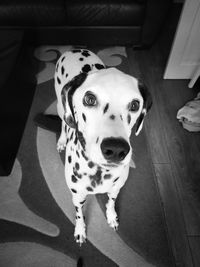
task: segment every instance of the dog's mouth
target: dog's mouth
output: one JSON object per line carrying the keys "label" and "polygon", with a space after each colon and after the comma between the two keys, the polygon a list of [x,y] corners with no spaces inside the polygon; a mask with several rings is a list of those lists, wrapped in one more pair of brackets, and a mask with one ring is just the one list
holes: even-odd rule
{"label": "dog's mouth", "polygon": [[126,157],[124,160],[115,162],[111,161],[108,161],[105,163],[100,164],[104,167],[109,168],[115,168],[123,166],[128,164],[130,161],[129,157]]}
{"label": "dog's mouth", "polygon": [[102,164],[104,167],[115,168],[119,166],[120,165],[122,164],[120,163],[117,164],[113,163],[109,163],[105,164]]}
{"label": "dog's mouth", "polygon": [[109,168],[116,168],[124,165],[124,161],[113,162],[109,162],[109,161],[106,163],[104,163],[100,164],[104,167]]}

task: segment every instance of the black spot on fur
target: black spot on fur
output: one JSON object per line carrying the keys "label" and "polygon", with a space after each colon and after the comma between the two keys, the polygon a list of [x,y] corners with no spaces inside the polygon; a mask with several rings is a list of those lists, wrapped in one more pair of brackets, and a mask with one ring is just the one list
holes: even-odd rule
{"label": "black spot on fur", "polygon": [[68,73],[66,73],[65,77],[67,78],[68,77]]}
{"label": "black spot on fur", "polygon": [[73,171],[74,175],[80,179],[82,178],[82,174],[78,173],[75,167],[73,167]]}
{"label": "black spot on fur", "polygon": [[117,200],[115,199],[117,198],[112,198],[113,201]]}
{"label": "black spot on fur", "polygon": [[76,205],[75,208],[76,212],[78,212],[78,207]]}
{"label": "black spot on fur", "polygon": [[95,64],[95,66],[98,70],[106,68],[103,66],[105,65],[100,64],[96,63],[98,64]]}
{"label": "black spot on fur", "polygon": [[81,153],[83,157],[84,157],[86,161],[88,161],[88,157],[86,156],[84,151],[82,149]]}
{"label": "black spot on fur", "polygon": [[72,140],[74,132],[72,131],[70,138],[70,140]]}
{"label": "black spot on fur", "polygon": [[65,56],[63,56],[61,60],[61,62],[63,62],[65,58]]}
{"label": "black spot on fur", "polygon": [[93,168],[94,167],[94,163],[91,161],[88,162],[88,167],[91,168]]}
{"label": "black spot on fur", "polygon": [[71,163],[71,156],[68,156],[68,162]]}
{"label": "black spot on fur", "polygon": [[90,187],[85,188],[89,191],[93,191],[94,190]]}
{"label": "black spot on fur", "polygon": [[96,187],[96,182],[93,180],[91,183],[92,188],[93,187]]}
{"label": "black spot on fur", "polygon": [[91,71],[91,66],[89,64],[85,64],[82,68],[82,72],[87,73],[90,71]]}
{"label": "black spot on fur", "polygon": [[78,59],[81,61],[83,61],[85,59],[81,57],[81,58]]}
{"label": "black spot on fur", "polygon": [[80,155],[78,151],[76,151],[76,153],[78,157],[79,159],[80,157]]}
{"label": "black spot on fur", "polygon": [[115,115],[111,114],[113,115],[110,115],[110,119],[113,120],[115,119]]}
{"label": "black spot on fur", "polygon": [[86,200],[84,200],[79,203],[82,205],[84,204]]}
{"label": "black spot on fur", "polygon": [[77,137],[81,144],[84,150],[85,150],[85,148],[86,142],[82,132],[81,131],[77,131]]}
{"label": "black spot on fur", "polygon": [[86,121],[86,117],[84,113],[82,113],[82,116],[85,123]]}
{"label": "black spot on fur", "polygon": [[100,167],[98,167],[96,173],[94,175],[90,175],[89,177],[93,182],[93,180],[98,184],[100,184],[101,180],[102,171]]}
{"label": "black spot on fur", "polygon": [[65,69],[63,65],[61,68],[61,74],[64,75]]}
{"label": "black spot on fur", "polygon": [[82,55],[85,57],[89,57],[90,55],[90,54],[87,50],[83,50]]}
{"label": "black spot on fur", "polygon": [[76,134],[74,142],[75,145],[77,145],[78,139],[77,134]]}
{"label": "black spot on fur", "polygon": [[120,178],[118,177],[113,181],[115,182]]}
{"label": "black spot on fur", "polygon": [[73,52],[71,53],[79,53],[83,51],[80,49],[75,49],[71,51]]}
{"label": "black spot on fur", "polygon": [[61,84],[61,81],[58,76],[57,79],[58,84]]}
{"label": "black spot on fur", "polygon": [[78,192],[74,189],[72,189],[70,190],[74,193],[76,193]]}
{"label": "black spot on fur", "polygon": [[99,140],[99,137],[97,137],[96,142],[97,144]]}
{"label": "black spot on fur", "polygon": [[104,177],[104,179],[110,179],[111,178],[111,174],[105,174]]}
{"label": "black spot on fur", "polygon": [[131,115],[129,113],[127,116],[127,121],[129,125],[131,121]]}
{"label": "black spot on fur", "polygon": [[80,167],[79,165],[80,164],[76,162],[75,165],[75,167],[78,171]]}
{"label": "black spot on fur", "polygon": [[109,103],[107,103],[103,111],[104,115],[106,113],[109,107]]}
{"label": "black spot on fur", "polygon": [[77,182],[77,178],[73,175],[72,176],[72,182],[76,183]]}
{"label": "black spot on fur", "polygon": [[123,118],[122,115],[120,115],[120,118],[123,122]]}

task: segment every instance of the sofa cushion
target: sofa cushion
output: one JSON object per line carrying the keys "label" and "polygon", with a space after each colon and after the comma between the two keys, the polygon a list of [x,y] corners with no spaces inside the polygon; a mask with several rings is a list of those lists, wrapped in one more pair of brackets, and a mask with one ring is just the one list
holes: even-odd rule
{"label": "sofa cushion", "polygon": [[73,26],[138,26],[143,24],[145,11],[145,6],[146,0],[116,0],[112,1],[102,0],[101,1],[97,0],[88,0],[84,1],[80,0],[72,0],[70,1],[66,0],[66,9],[68,21],[68,25]]}
{"label": "sofa cushion", "polygon": [[2,0],[0,2],[0,26],[21,26],[25,27],[32,26],[54,26],[65,25],[66,21],[66,16],[64,0],[19,0],[21,1],[16,0],[12,1]]}

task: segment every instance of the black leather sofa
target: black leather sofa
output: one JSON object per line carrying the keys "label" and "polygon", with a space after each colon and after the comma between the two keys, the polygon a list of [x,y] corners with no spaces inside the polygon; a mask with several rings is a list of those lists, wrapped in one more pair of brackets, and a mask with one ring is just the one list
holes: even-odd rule
{"label": "black leather sofa", "polygon": [[18,29],[26,32],[26,36],[29,41],[36,43],[78,43],[82,42],[103,44],[107,45],[114,44],[129,44],[135,46],[147,46],[151,45],[158,35],[159,31],[161,30],[170,6],[172,0],[166,0],[162,1],[158,0],[55,0],[14,0],[0,0],[0,22],[1,28]]}
{"label": "black leather sofa", "polygon": [[8,175],[12,169],[13,164],[19,145],[30,107],[34,93],[35,86],[33,74],[30,73],[29,63],[26,57],[26,48],[30,45],[50,44],[109,45],[130,45],[134,48],[146,48],[151,46],[156,40],[166,20],[172,0],[79,0],[0,0],[0,68],[1,72],[0,79],[0,114],[1,126],[0,149],[0,175]]}

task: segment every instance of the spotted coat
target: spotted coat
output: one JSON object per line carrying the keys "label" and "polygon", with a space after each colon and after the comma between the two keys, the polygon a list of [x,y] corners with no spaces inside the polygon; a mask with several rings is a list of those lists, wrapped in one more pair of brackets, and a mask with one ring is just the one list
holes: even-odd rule
{"label": "spotted coat", "polygon": [[[129,168],[129,164],[131,155],[131,150],[127,158],[126,163],[113,167],[108,167],[100,165],[87,155],[85,146],[87,142],[84,135],[79,128],[79,121],[76,121],[77,116],[77,111],[73,105],[73,101],[70,100],[70,85],[77,76],[84,81],[85,73],[95,75],[104,72],[105,65],[100,58],[90,51],[85,49],[76,49],[74,50],[65,52],[60,58],[56,65],[54,80],[55,80],[55,89],[57,97],[57,108],[58,114],[62,120],[62,131],[57,146],[58,151],[65,149],[65,176],[66,182],[72,194],[72,199],[76,212],[76,219],[74,235],[77,242],[81,245],[86,239],[85,222],[82,209],[88,194],[107,193],[108,197],[108,202],[106,206],[106,213],[108,224],[116,230],[118,227],[118,218],[115,209],[115,202],[118,194],[121,188],[127,180]],[[138,88],[139,83],[131,77],[115,69],[111,69],[106,72],[114,83],[120,88],[115,88],[116,86],[108,87],[113,96],[113,87],[115,90],[114,101],[111,97],[111,102],[116,105],[116,99],[121,99],[121,96],[124,91],[124,83],[127,87],[127,97],[134,95],[137,99],[133,107],[137,108],[139,101],[142,105],[138,106],[138,111],[136,115],[132,115],[129,111],[129,102],[123,107],[127,111],[123,114],[119,113],[118,115],[112,113],[111,103],[105,102],[101,109],[97,111],[100,117],[104,116],[108,118],[110,125],[116,122],[126,127],[115,127],[119,133],[129,131],[125,136],[130,136],[132,127],[141,113],[139,131],[141,130],[144,117],[147,111],[144,105],[142,96]],[[79,110],[79,116],[84,122],[87,127],[87,116]],[[100,142],[103,143],[99,136],[96,136],[94,142],[96,147],[100,147]],[[69,105],[72,115],[66,118],[66,101]],[[68,100],[66,100],[63,91],[68,89]],[[104,88],[104,91],[107,95],[107,89]],[[118,86],[118,81],[122,83]],[[131,88],[134,84],[134,90]],[[129,147],[131,145],[126,142]],[[105,163],[107,161],[104,156]]]}

